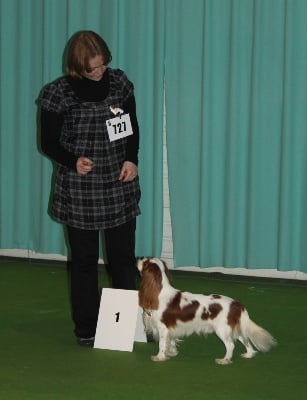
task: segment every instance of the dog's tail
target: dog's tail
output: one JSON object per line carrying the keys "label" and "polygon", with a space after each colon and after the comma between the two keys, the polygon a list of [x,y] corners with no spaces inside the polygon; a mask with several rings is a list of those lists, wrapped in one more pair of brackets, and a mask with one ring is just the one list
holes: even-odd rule
{"label": "dog's tail", "polygon": [[266,330],[258,325],[250,319],[247,313],[243,313],[241,320],[241,326],[242,336],[250,341],[258,351],[263,352],[268,352],[271,348],[277,344],[275,338]]}

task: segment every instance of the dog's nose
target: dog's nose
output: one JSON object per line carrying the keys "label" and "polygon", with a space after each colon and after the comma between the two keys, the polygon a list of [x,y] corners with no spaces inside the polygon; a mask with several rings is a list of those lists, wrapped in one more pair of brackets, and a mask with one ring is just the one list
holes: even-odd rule
{"label": "dog's nose", "polygon": [[139,272],[141,272],[142,266],[142,262],[144,259],[144,257],[138,257],[136,260],[136,265]]}

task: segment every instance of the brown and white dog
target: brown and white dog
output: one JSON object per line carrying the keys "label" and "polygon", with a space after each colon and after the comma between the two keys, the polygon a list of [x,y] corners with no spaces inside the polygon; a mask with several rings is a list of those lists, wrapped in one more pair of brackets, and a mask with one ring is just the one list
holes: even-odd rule
{"label": "brown and white dog", "polygon": [[225,358],[214,360],[219,364],[230,364],[236,340],[238,340],[245,346],[246,351],[241,357],[250,358],[255,356],[257,352],[254,348],[262,352],[266,352],[276,343],[271,334],[261,327],[257,325],[250,319],[247,311],[241,303],[226,296],[214,294],[208,295],[194,294],[177,290],[170,284],[169,272],[164,262],[156,258],[143,258],[138,260],[138,268],[142,277],[139,292],[139,304],[144,310],[144,319],[145,331],[152,332],[159,345],[159,351],[157,355],[150,357],[154,361],[163,361],[178,354],[176,346],[176,340],[181,337],[188,336],[193,333],[200,334],[207,334],[215,332],[218,337],[222,340],[226,348]]}

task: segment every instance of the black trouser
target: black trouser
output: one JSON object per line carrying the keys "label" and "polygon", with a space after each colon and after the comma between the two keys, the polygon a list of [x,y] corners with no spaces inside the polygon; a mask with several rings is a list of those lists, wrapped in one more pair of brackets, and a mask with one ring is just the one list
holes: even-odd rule
{"label": "black trouser", "polygon": [[[100,300],[98,284],[99,235],[99,230],[86,230],[74,228],[67,226],[67,231],[71,254],[71,267],[70,274],[72,317],[75,324],[75,333],[77,337],[91,337],[95,335]],[[135,218],[130,221],[117,227],[104,230],[105,248],[109,271],[111,275],[113,288],[136,290],[136,284],[135,239],[136,219]]]}

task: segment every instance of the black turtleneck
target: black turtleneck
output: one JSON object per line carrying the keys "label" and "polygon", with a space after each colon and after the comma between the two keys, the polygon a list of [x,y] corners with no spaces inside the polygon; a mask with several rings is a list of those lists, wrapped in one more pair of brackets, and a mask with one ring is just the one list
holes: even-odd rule
{"label": "black turtleneck", "polygon": [[[58,163],[76,170],[76,164],[78,157],[61,146],[60,141],[61,131],[63,123],[63,115],[43,109],[41,111],[41,148],[44,153]],[[104,100],[108,96],[110,86],[108,69],[100,81],[95,81],[85,78],[79,79],[75,79],[69,76],[66,78],[70,84],[75,93],[81,100],[93,102]],[[126,155],[125,160],[133,162],[136,166],[138,164],[139,134],[139,129],[136,112],[135,96],[131,96],[123,106],[125,112],[130,114],[130,117],[133,131],[133,135],[128,136],[127,140]]]}
{"label": "black turtleneck", "polygon": [[81,79],[75,79],[70,76],[67,77],[67,80],[71,86],[73,90],[79,98],[85,101],[96,102],[104,100],[108,96],[110,84],[108,68],[104,73],[100,81],[91,80],[85,77]]}

